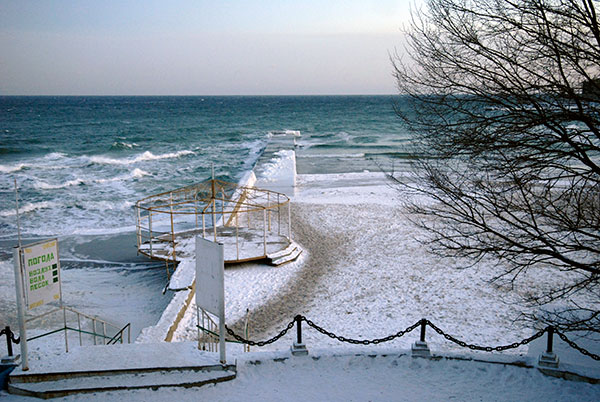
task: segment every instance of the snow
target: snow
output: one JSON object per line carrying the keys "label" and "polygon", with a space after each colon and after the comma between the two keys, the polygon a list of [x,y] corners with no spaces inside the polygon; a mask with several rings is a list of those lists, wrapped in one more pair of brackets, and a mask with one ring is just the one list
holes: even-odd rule
{"label": "snow", "polygon": [[[264,340],[276,334],[297,314],[302,314],[327,330],[346,337],[368,339],[389,336],[425,317],[450,334],[470,343],[487,346],[505,345],[528,337],[539,329],[516,319],[527,309],[518,304],[519,292],[542,286],[547,278],[532,274],[513,294],[490,282],[496,270],[491,262],[483,261],[476,267],[468,267],[467,261],[442,259],[431,256],[418,238],[422,235],[407,219],[403,201],[415,196],[391,186],[382,173],[365,172],[333,175],[298,175],[292,205],[293,238],[305,250],[298,261],[277,268],[255,263],[240,264],[225,270],[226,316],[228,326],[239,329],[249,310],[251,340]],[[291,356],[289,348],[295,339],[295,329],[273,344],[249,353],[228,352],[228,362],[237,361],[238,375],[234,381],[190,389],[174,388],[112,392],[68,397],[67,400],[241,400],[481,400],[600,400],[600,386],[546,376],[534,367],[545,344],[545,336],[531,344],[502,353],[475,353],[447,341],[428,327],[426,339],[435,359],[412,358],[409,346],[418,339],[418,329],[392,342],[371,346],[342,344],[311,329],[303,323],[303,339],[309,350],[309,356]],[[197,333],[194,301],[190,304],[174,335],[175,344],[155,343],[163,338],[191,292],[187,289],[176,293],[157,325],[144,330],[137,340],[149,348],[146,353],[168,362],[172,355],[168,347],[187,344],[193,361]],[[560,369],[600,379],[600,364],[576,352],[555,338],[555,349],[561,361]],[[599,353],[597,344],[581,344]],[[1,397],[26,400],[0,392]],[[557,273],[552,280],[560,280],[565,273]],[[183,288],[190,283],[182,273]],[[53,360],[43,361],[51,367]]]}
{"label": "snow", "polygon": [[54,354],[50,351],[46,351],[45,358],[31,365],[30,370],[23,372],[20,367],[15,369],[14,374],[23,374],[32,375],[42,373],[82,372],[93,370],[110,370],[137,369],[151,367],[167,368],[172,367],[192,367],[202,365],[210,366],[220,364],[217,356],[198,350],[194,342],[182,342],[180,343],[126,344],[89,346],[74,348],[67,354]]}
{"label": "snow", "polygon": [[[453,358],[427,359],[411,357],[408,351],[395,349],[376,350],[364,346],[361,351],[339,349],[311,350],[309,356],[293,357],[289,352],[255,352],[238,356],[237,361],[238,370],[236,380],[195,388],[161,388],[157,390],[133,390],[77,395],[64,398],[64,400],[81,401],[130,400],[135,401],[162,401],[167,400],[188,401],[207,400],[230,401],[304,401],[308,400],[347,401],[388,401],[393,400],[414,401],[435,400],[486,401],[591,401],[600,399],[600,386],[582,382],[568,381],[544,375],[536,369],[505,364],[497,364]],[[27,398],[0,393],[7,400],[26,400]]]}

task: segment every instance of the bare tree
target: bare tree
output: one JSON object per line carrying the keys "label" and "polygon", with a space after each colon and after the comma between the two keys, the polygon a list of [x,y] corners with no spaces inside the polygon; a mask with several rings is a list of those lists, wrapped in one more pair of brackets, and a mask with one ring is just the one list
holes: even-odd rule
{"label": "bare tree", "polygon": [[[455,255],[479,260],[490,256],[500,261],[497,279],[513,285],[531,270],[542,270],[547,278],[552,278],[556,270],[569,271],[568,279],[529,296],[528,301],[541,305],[560,300],[565,307],[542,319],[564,329],[586,329],[600,332],[600,82],[600,29],[596,12],[599,2],[590,0],[426,0],[426,7],[415,11],[408,31],[408,59],[396,54],[393,58],[395,75],[400,93],[406,95],[398,113],[415,136],[416,169],[419,179],[417,188],[436,202],[413,206],[415,211],[427,218],[418,222],[430,232],[433,250],[443,255]],[[576,301],[584,293],[587,301],[582,305]]]}

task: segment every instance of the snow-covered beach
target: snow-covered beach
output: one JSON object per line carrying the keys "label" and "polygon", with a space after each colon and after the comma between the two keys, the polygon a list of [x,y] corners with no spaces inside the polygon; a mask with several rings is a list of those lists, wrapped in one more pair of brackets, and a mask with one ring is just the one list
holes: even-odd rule
{"label": "snow-covered beach", "polygon": [[[489,281],[495,275],[491,264],[467,268],[469,262],[435,258],[417,238],[422,234],[408,219],[403,201],[415,195],[395,186],[380,172],[298,175],[292,211],[294,239],[305,249],[301,261],[276,268],[251,263],[226,268],[226,320],[231,326],[245,316],[246,309],[250,309],[250,329],[254,339],[265,339],[277,333],[297,314],[301,314],[330,331],[346,337],[364,339],[380,338],[393,334],[423,318],[429,319],[448,332],[471,343],[495,346],[509,344],[527,337],[538,330],[518,320],[523,307],[515,303],[517,299]],[[314,331],[305,334],[308,345],[338,347],[343,345]],[[180,326],[176,339],[185,340],[195,339],[196,332],[193,314],[189,313],[187,328],[185,322]],[[457,346],[439,337],[433,337],[429,342],[436,350],[459,350]],[[406,337],[385,345],[409,348],[415,337]],[[515,354],[526,354],[526,347],[509,352]],[[267,349],[281,349],[277,343]]]}
{"label": "snow-covered beach", "polygon": [[[511,292],[491,280],[495,274],[494,264],[483,261],[472,267],[469,261],[435,257],[419,239],[425,235],[411,221],[405,201],[418,199],[419,195],[393,183],[385,173],[374,171],[346,173],[297,174],[294,151],[278,151],[267,154],[255,169],[258,174],[256,187],[283,186],[291,197],[292,237],[304,250],[296,261],[277,267],[258,262],[229,265],[225,270],[225,304],[227,325],[239,332],[248,316],[250,338],[255,341],[267,339],[279,333],[299,313],[326,330],[346,338],[369,340],[390,336],[426,318],[449,334],[470,344],[495,347],[521,341],[541,329],[519,318],[530,309],[519,303],[519,292],[534,290],[550,279],[533,273]],[[374,345],[351,345],[324,335],[303,324],[303,339],[310,356],[291,356],[290,348],[297,336],[292,330],[276,342],[244,354],[238,345],[229,344],[227,363],[237,363],[237,378],[232,382],[189,389],[169,388],[100,392],[94,394],[68,397],[73,400],[115,398],[138,400],[195,399],[199,396],[221,400],[236,400],[243,394],[251,400],[389,400],[458,399],[467,400],[597,400],[600,387],[583,382],[567,381],[544,375],[535,368],[545,345],[545,337],[502,353],[473,352],[448,341],[429,328],[425,339],[435,358],[431,361],[411,358],[411,346],[419,337],[418,329],[391,341]],[[198,334],[195,302],[191,288],[195,263],[193,257],[180,263],[170,288],[181,290],[157,296],[156,306],[146,306],[141,300],[154,300],[150,293],[136,303],[114,304],[126,296],[135,301],[136,287],[144,284],[126,279],[107,296],[96,290],[91,294],[99,298],[96,308],[132,316],[136,308],[145,311],[151,307],[151,314],[139,315],[133,338],[138,345],[132,352],[134,361],[156,348],[158,360],[168,361],[172,354],[163,347],[167,330],[174,329],[171,340],[194,349]],[[81,353],[76,349],[64,356],[62,335],[57,334],[30,346],[30,365],[53,369],[61,365],[68,371],[69,361]],[[561,369],[588,379],[600,379],[600,366],[556,339],[555,348],[561,360]],[[102,356],[118,366],[119,353],[103,348]],[[248,172],[240,181],[254,184],[254,172]],[[158,309],[165,309],[158,323],[151,322]],[[597,344],[585,342],[585,346],[597,354]],[[143,322],[149,325],[136,336]],[[80,349],[87,354],[92,345]],[[166,308],[165,297],[172,299]]]}
{"label": "snow-covered beach", "polygon": [[[234,326],[250,310],[251,339],[262,340],[276,334],[297,314],[302,314],[327,330],[349,338],[372,339],[390,335],[425,317],[453,335],[470,343],[494,346],[508,344],[530,336],[535,329],[514,320],[520,314],[519,306],[503,290],[488,282],[493,273],[491,265],[460,269],[460,261],[449,262],[432,257],[417,239],[419,233],[406,219],[402,199],[412,195],[390,185],[383,173],[359,173],[298,176],[293,204],[294,238],[305,250],[300,260],[277,268],[260,264],[248,263],[226,268],[226,311],[228,324]],[[410,346],[418,337],[418,330],[390,343],[366,346],[342,344],[305,326],[302,337],[309,350],[309,356],[290,356],[289,348],[295,338],[295,330],[266,348],[253,348],[249,354],[232,347],[228,360],[238,362],[237,378],[230,382],[190,389],[178,388],[120,391],[66,397],[70,400],[126,399],[131,400],[199,399],[236,400],[242,397],[251,400],[593,400],[600,398],[600,386],[549,377],[532,368],[472,361],[476,359],[533,366],[543,348],[544,340],[539,340],[530,348],[523,346],[504,355],[472,352],[458,347],[429,330],[427,340],[430,348],[441,360],[414,359],[410,355]],[[597,363],[586,357],[579,357],[557,342],[559,357],[571,368],[574,361],[583,363],[579,370],[597,378],[599,373]],[[194,341],[196,336],[193,302],[175,334],[175,341]]]}

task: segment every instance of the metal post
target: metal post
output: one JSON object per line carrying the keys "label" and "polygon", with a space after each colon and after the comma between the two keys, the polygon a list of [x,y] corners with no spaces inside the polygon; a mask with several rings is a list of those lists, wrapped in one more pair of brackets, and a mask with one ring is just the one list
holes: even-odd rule
{"label": "metal post", "polygon": [[94,319],[92,319],[93,329],[93,340],[95,346],[97,344],[96,337],[96,320]]}
{"label": "metal post", "polygon": [[153,243],[152,230],[152,210],[148,208],[149,231],[149,245],[150,255],[152,258],[153,254],[152,243]]}
{"label": "metal post", "polygon": [[140,208],[136,205],[136,229],[137,241],[138,251],[140,248],[142,243],[141,226],[142,228],[141,215]]}
{"label": "metal post", "polygon": [[555,330],[553,326],[548,326],[547,329],[548,334],[546,351],[541,354],[538,360],[538,365],[542,367],[549,368],[558,368],[559,364],[559,360],[557,356],[553,351],[553,337]]}
{"label": "metal post", "polygon": [[277,212],[278,230],[278,235],[281,235],[281,213],[280,196],[278,192],[277,197]]}
{"label": "metal post", "polygon": [[79,336],[80,346],[82,346],[82,342],[81,325],[80,318],[80,314],[78,311],[77,316],[78,324]]}
{"label": "metal post", "polygon": [[552,353],[553,351],[553,339],[554,329],[551,325],[550,327],[548,327],[547,346],[546,353]]}
{"label": "metal post", "polygon": [[67,354],[68,352],[68,334],[66,318],[66,307],[65,309],[63,305],[62,307],[62,297],[61,299],[61,306],[63,310],[63,321],[64,327],[65,343],[65,347]]}
{"label": "metal post", "polygon": [[103,330],[103,344],[106,344],[106,324],[103,320],[102,324]]}
{"label": "metal post", "polygon": [[18,190],[16,178],[15,176],[14,181],[15,192],[16,210],[17,225],[18,237],[18,246],[21,247],[21,239],[20,218],[19,210],[18,195]]}
{"label": "metal post", "polygon": [[13,255],[14,257],[14,264],[17,310],[19,321],[20,342],[21,348],[21,354],[22,370],[25,371],[29,370],[28,363],[28,354],[26,328],[25,315],[24,290],[22,276],[22,255],[20,247],[15,247]]}
{"label": "metal post", "polygon": [[267,199],[268,217],[268,230],[271,231],[271,218],[270,201],[270,194],[268,191],[267,195]]}
{"label": "metal post", "polygon": [[203,211],[202,216],[202,235],[203,239],[205,238],[206,232],[205,234],[206,229],[205,224],[205,215]]}
{"label": "metal post", "polygon": [[196,307],[196,313],[197,331],[197,338],[198,340],[197,347],[200,351],[201,350],[200,345],[201,341],[200,328],[201,323],[200,320],[199,308],[197,304]]}
{"label": "metal post", "polygon": [[173,201],[172,192],[171,194],[170,217],[171,225],[171,232],[172,252],[172,256],[174,264],[175,264],[176,260],[176,250],[175,237],[174,220]]}
{"label": "metal post", "polygon": [[288,237],[290,241],[292,241],[291,226],[291,201],[288,201]]}
{"label": "metal post", "polygon": [[239,254],[239,227],[238,218],[238,214],[235,215],[236,233],[236,257],[238,261],[240,259]]}
{"label": "metal post", "polygon": [[223,190],[222,191],[222,211],[221,209],[222,217],[222,227],[225,227],[226,222],[225,217],[224,208],[225,204],[225,200]]}
{"label": "metal post", "polygon": [[425,341],[425,333],[427,322],[427,320],[423,318],[420,322],[421,326],[420,331],[420,340],[415,342],[411,347],[413,357],[421,357],[430,358],[431,354],[427,344]]}
{"label": "metal post", "polygon": [[265,257],[267,254],[267,235],[266,216],[266,209],[263,209],[263,237],[264,253]]}
{"label": "metal post", "polygon": [[6,326],[3,332],[4,333],[5,333],[7,341],[7,348],[8,356],[11,357],[13,356],[12,341],[12,331],[11,331],[9,326]]}
{"label": "metal post", "polygon": [[298,344],[302,344],[302,340],[301,317],[302,316],[298,315],[295,317],[297,333],[297,342]]}
{"label": "metal post", "polygon": [[215,217],[216,211],[215,200],[213,197],[212,206],[212,220],[214,236],[214,241],[216,244],[217,240],[217,236],[216,221],[216,215]]}
{"label": "metal post", "polygon": [[195,212],[195,228],[197,231],[198,227],[198,208],[196,194],[194,198]]}
{"label": "metal post", "polygon": [[292,355],[296,356],[303,355],[307,355],[308,351],[305,344],[302,341],[302,332],[301,328],[302,316],[296,315],[294,319],[296,323],[297,341],[292,344],[291,351]]}

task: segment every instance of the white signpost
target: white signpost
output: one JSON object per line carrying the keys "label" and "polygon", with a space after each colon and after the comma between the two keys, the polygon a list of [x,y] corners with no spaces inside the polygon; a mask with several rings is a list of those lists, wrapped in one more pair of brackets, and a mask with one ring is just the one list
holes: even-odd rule
{"label": "white signpost", "polygon": [[17,306],[20,330],[22,366],[23,370],[28,370],[27,347],[25,317],[25,307],[30,310],[53,301],[58,301],[62,304],[60,265],[58,246],[58,240],[55,238],[15,248],[14,257],[16,291],[17,295]]}
{"label": "white signpost", "polygon": [[197,306],[217,316],[219,320],[219,340],[220,360],[222,364],[226,364],[225,347],[225,322],[224,299],[224,256],[223,245],[209,241],[200,237],[196,237],[196,302]]}

